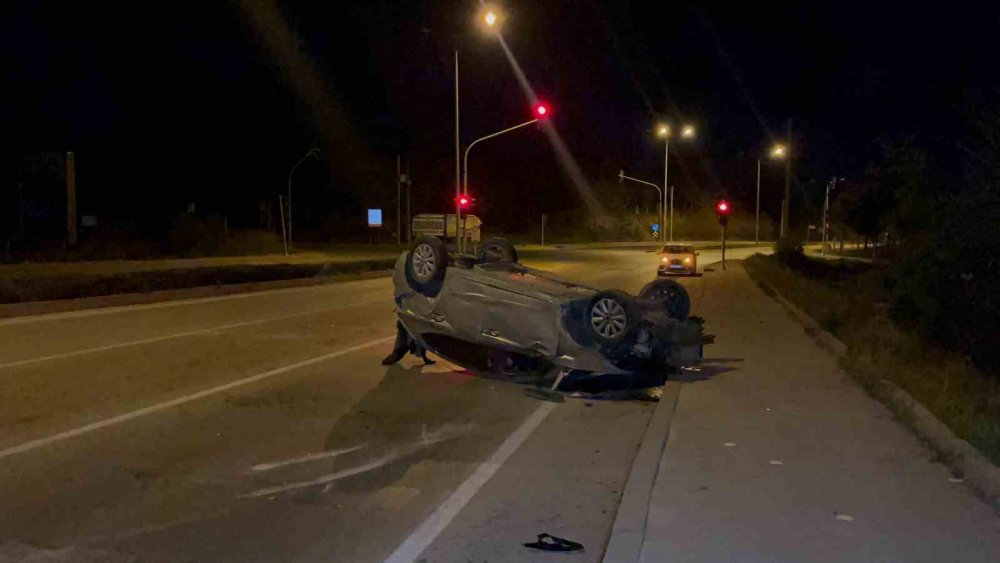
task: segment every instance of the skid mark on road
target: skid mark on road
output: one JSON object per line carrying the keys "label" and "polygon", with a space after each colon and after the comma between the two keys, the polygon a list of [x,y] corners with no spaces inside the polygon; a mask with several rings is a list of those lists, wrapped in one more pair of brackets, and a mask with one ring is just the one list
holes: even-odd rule
{"label": "skid mark on road", "polygon": [[242,386],[287,373],[305,367],[323,362],[355,352],[394,341],[395,336],[388,336],[299,362],[213,387],[191,394],[129,412],[47,437],[34,440],[12,447],[0,450],[0,460],[8,457],[72,438],[168,409]]}
{"label": "skid mark on road", "polygon": [[222,325],[156,337],[129,341],[57,354],[4,363],[0,364],[0,369],[8,368],[65,358],[113,350],[133,346],[149,344],[208,333],[273,322],[322,313],[344,308],[370,305],[384,302],[384,300],[373,300],[312,310],[297,313]]}
{"label": "skid mark on road", "polygon": [[286,466],[333,458],[348,453],[363,449],[366,445],[362,444],[356,446],[344,448],[312,454],[308,454],[303,456],[286,460],[275,462],[259,464],[251,467],[249,471],[254,472],[266,471]]}

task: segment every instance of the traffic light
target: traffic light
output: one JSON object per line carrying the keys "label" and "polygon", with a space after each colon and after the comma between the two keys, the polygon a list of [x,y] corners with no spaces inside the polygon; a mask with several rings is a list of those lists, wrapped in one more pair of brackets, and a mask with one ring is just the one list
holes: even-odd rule
{"label": "traffic light", "polygon": [[715,207],[719,223],[725,227],[728,223],[728,216],[730,212],[731,208],[730,204],[725,200],[720,200]]}
{"label": "traffic light", "polygon": [[474,203],[474,199],[470,196],[464,194],[462,195],[456,196],[455,200],[459,208],[464,211],[470,209]]}
{"label": "traffic light", "polygon": [[543,103],[539,103],[534,106],[533,111],[534,114],[537,119],[545,119],[549,117],[551,113],[551,111],[547,104]]}

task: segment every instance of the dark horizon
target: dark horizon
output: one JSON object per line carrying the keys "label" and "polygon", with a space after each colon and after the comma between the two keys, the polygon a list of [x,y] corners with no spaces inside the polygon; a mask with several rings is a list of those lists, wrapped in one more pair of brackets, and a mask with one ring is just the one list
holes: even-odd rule
{"label": "dark horizon", "polygon": [[[40,151],[76,151],[81,213],[134,221],[182,213],[192,201],[202,210],[230,215],[237,226],[254,226],[258,203],[284,192],[288,170],[312,145],[321,148],[321,159],[304,165],[295,179],[303,226],[316,228],[338,209],[353,216],[367,205],[394,212],[396,154],[412,166],[415,211],[443,211],[450,205],[454,182],[452,49],[460,49],[462,143],[524,121],[531,110],[499,45],[474,27],[478,1],[346,4],[341,6],[256,2],[118,8],[115,19],[83,6],[20,2],[6,9],[0,25],[7,77],[0,118],[5,137],[3,191],[11,193],[20,155]],[[949,168],[958,170],[954,142],[966,135],[968,96],[997,86],[988,63],[998,44],[990,35],[998,16],[844,4],[722,8],[688,4],[668,9],[591,1],[506,2],[504,36],[535,89],[554,109],[552,122],[595,189],[614,189],[618,169],[662,183],[662,146],[652,129],[661,118],[679,116],[699,128],[695,142],[672,142],[671,178],[681,208],[723,195],[748,205],[754,189],[757,156],[772,141],[784,141],[785,122],[794,118],[795,197],[814,203],[829,175],[859,178],[878,153],[877,141],[916,133]],[[476,148],[470,161],[470,182],[485,220],[508,230],[535,223],[536,215],[583,206],[543,134],[528,128]],[[764,164],[762,204],[766,215],[777,217],[783,179],[782,166]]]}

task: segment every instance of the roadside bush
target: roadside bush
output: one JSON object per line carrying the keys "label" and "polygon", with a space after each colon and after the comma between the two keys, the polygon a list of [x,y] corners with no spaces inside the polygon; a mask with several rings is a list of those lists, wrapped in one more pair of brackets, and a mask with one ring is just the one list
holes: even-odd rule
{"label": "roadside bush", "polygon": [[1000,197],[995,192],[962,193],[940,212],[942,220],[934,235],[917,244],[904,247],[906,253],[898,264],[892,277],[892,297],[890,311],[893,319],[914,329],[921,335],[970,358],[978,367],[995,375],[1000,374],[1000,254],[996,251],[1000,244],[1000,232],[997,227],[1000,216]]}
{"label": "roadside bush", "polygon": [[802,265],[805,261],[802,243],[797,237],[786,236],[780,238],[774,243],[773,248],[774,253],[777,259],[783,264],[791,266]]}

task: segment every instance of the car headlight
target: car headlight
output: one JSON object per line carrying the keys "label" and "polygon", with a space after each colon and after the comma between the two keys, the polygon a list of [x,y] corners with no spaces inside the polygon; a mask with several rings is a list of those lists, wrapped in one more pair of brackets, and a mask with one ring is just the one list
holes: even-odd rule
{"label": "car headlight", "polygon": [[686,264],[690,264],[691,262],[691,257],[689,256],[684,258],[684,263]]}
{"label": "car headlight", "polygon": [[669,261],[668,257],[665,256],[661,258],[662,262],[667,263]]}

